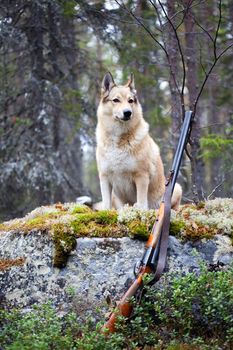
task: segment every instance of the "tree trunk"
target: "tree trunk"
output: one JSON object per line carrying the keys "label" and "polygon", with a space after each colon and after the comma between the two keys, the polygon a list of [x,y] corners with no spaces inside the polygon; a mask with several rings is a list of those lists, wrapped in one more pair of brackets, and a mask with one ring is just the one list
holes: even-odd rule
{"label": "tree trunk", "polygon": [[[16,101],[14,107],[17,123],[11,124],[12,116],[8,117],[9,121],[4,129],[3,142],[0,142],[0,181],[1,185],[0,192],[1,201],[0,206],[1,220],[22,215],[40,205],[53,203],[59,201],[74,201],[78,195],[83,194],[82,173],[82,154],[80,138],[80,130],[76,128],[77,121],[67,115],[64,111],[64,100],[63,96],[69,88],[75,91],[77,79],[76,75],[71,73],[71,69],[77,60],[75,48],[75,42],[73,22],[69,19],[65,19],[66,23],[66,31],[62,32],[61,24],[62,10],[58,2],[49,2],[41,4],[36,1],[31,1],[21,19],[15,20],[14,15],[18,17],[17,7],[11,7],[13,32],[22,35],[29,59],[24,68],[24,79],[19,87],[20,91],[23,96],[20,102],[20,109],[17,105],[20,101]],[[72,60],[67,64],[64,58],[64,50],[72,52]],[[69,79],[61,79],[63,72],[67,73],[69,67]],[[17,66],[21,68],[20,58],[16,57]],[[9,46],[8,54],[13,48]]]}

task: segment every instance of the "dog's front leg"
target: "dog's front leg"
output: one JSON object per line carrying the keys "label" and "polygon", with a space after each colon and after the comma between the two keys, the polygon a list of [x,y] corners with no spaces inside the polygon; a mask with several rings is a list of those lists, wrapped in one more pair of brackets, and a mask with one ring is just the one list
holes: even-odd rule
{"label": "dog's front leg", "polygon": [[112,186],[107,177],[105,176],[101,176],[100,179],[100,184],[102,197],[103,205],[103,209],[111,209],[111,200]]}
{"label": "dog's front leg", "polygon": [[148,209],[148,194],[149,180],[149,176],[147,175],[141,175],[137,177],[136,176],[135,180],[137,195],[137,202],[133,205],[136,207],[142,209]]}

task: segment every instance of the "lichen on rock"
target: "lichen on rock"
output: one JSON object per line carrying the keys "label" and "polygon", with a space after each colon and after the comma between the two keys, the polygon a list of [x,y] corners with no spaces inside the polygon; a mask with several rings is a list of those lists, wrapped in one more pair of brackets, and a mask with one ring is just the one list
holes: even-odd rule
{"label": "lichen on rock", "polygon": [[[0,231],[8,232],[12,231],[18,234],[27,234],[33,231],[40,231],[50,236],[54,244],[54,267],[64,267],[70,254],[76,245],[76,239],[80,237],[103,237],[101,238],[113,237],[117,238],[124,237],[129,237],[142,240],[147,240],[157,215],[157,210],[140,210],[137,208],[126,206],[117,211],[113,210],[108,210],[94,211],[87,206],[74,203],[57,203],[56,205],[44,206],[37,208],[23,218],[13,220],[0,224]],[[184,205],[176,212],[172,210],[171,217],[170,234],[182,239],[183,240],[198,240],[204,238],[211,238],[218,234],[227,235],[232,239],[233,235],[233,199],[218,199],[202,202],[198,205],[190,204]]]}
{"label": "lichen on rock", "polygon": [[229,198],[216,198],[216,199],[207,201],[205,202],[201,202],[201,205],[187,205],[181,206],[179,211],[175,215],[176,220],[183,220],[185,224],[180,233],[180,236],[187,239],[193,239],[195,240],[203,238],[208,238],[212,237],[217,234],[223,234],[233,238],[233,199]]}

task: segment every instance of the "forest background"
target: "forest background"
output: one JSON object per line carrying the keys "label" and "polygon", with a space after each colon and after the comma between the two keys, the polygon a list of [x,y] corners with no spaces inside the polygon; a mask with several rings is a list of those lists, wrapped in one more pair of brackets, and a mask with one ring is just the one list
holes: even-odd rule
{"label": "forest background", "polygon": [[184,202],[197,201],[216,196],[232,197],[233,187],[233,165],[232,161],[233,147],[233,104],[232,99],[233,75],[233,2],[229,0],[197,1],[193,0],[167,1],[138,0],[124,1],[26,0],[2,0],[0,6],[0,220],[8,219],[19,216],[40,205],[58,202],[74,201],[80,195],[90,194],[95,201],[100,199],[99,183],[95,159],[95,143],[96,111],[100,94],[101,82],[105,73],[110,70],[118,83],[126,82],[130,73],[134,72],[139,99],[143,107],[145,118],[150,123],[150,133],[159,145],[167,174],[170,166],[185,110],[191,109],[195,112],[190,141],[179,179],[184,189]]}

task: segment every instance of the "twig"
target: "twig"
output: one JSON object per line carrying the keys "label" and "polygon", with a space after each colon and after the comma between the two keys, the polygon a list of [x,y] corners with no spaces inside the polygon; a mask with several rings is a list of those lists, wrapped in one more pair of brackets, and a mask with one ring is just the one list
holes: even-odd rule
{"label": "twig", "polygon": [[128,7],[124,4],[119,3],[119,2],[120,1],[116,0],[115,1],[118,5],[126,10],[137,22],[149,35],[160,47],[165,53],[165,54],[167,58],[168,54],[165,48],[154,35],[144,24]]}
{"label": "twig", "polygon": [[[174,15],[170,17],[170,20],[172,20],[178,15],[183,12],[186,12],[187,8],[186,9],[184,8],[181,10],[177,11]],[[197,3],[195,3],[189,6],[188,8],[190,9],[194,7],[198,6],[202,3],[206,1],[207,0],[202,0]],[[178,28],[183,22],[185,15],[184,15],[180,23],[176,28],[177,30]],[[169,22],[168,21],[163,24],[165,25]]]}
{"label": "twig", "polygon": [[209,30],[206,30],[196,19],[194,15],[193,18],[193,19],[196,25],[201,28],[204,33],[208,36],[212,43],[214,43],[214,40],[208,31]]}
{"label": "twig", "polygon": [[232,173],[233,171],[233,169],[231,169],[231,170],[225,173],[222,177],[222,179],[220,183],[215,186],[211,192],[207,197],[207,200],[209,200],[211,196],[215,193],[218,188],[222,186],[226,179],[226,176]]}
{"label": "twig", "polygon": [[193,6],[192,5],[192,0],[190,0],[189,3],[188,3],[186,8],[184,8],[183,12],[184,12],[183,16],[180,22],[176,27],[175,29],[178,30],[179,28],[183,23],[186,16],[189,11]]}
{"label": "twig", "polygon": [[209,200],[219,187],[221,187],[225,180],[225,179],[224,175],[223,178],[221,182],[217,185],[216,185],[209,195],[207,196],[207,200]]}
{"label": "twig", "polygon": [[213,43],[214,47],[214,57],[216,61],[217,58],[217,49],[216,45],[218,37],[219,31],[221,25],[222,15],[222,0],[219,0],[219,7],[218,5],[219,13],[219,17],[218,24],[216,30],[214,41]]}
{"label": "twig", "polygon": [[[181,101],[181,105],[182,103],[181,92],[178,85],[175,74],[172,68],[172,64],[171,63],[169,54],[168,53],[167,59],[169,66],[171,75],[176,88],[180,96]],[[162,29],[163,25],[161,19],[160,14],[156,5],[149,0],[152,5],[154,8],[158,17],[159,22]],[[164,44],[164,46],[167,52],[168,52],[166,45],[166,41],[164,37],[164,31],[162,31],[162,36]]]}
{"label": "twig", "polygon": [[182,83],[182,88],[180,94],[182,105],[182,109],[184,113],[184,90],[185,86],[186,76],[185,62],[183,52],[181,46],[180,39],[179,39],[177,31],[167,13],[165,10],[163,5],[160,0],[158,0],[160,6],[164,14],[172,28],[173,31],[176,39],[180,55],[182,63],[183,76]]}
{"label": "twig", "polygon": [[194,115],[195,115],[197,104],[204,88],[207,81],[210,75],[220,58],[232,47],[233,47],[233,43],[227,47],[218,55],[210,68],[206,74],[205,78],[202,84],[196,99],[194,105]]}

